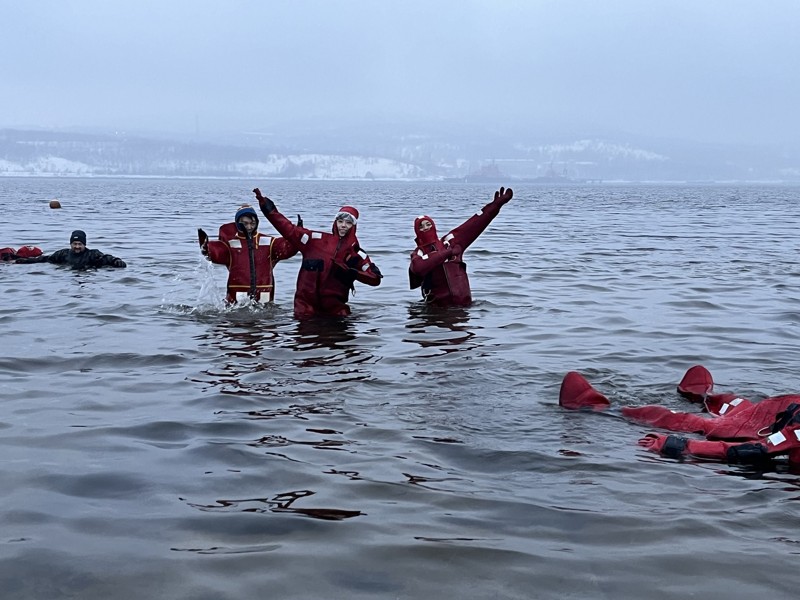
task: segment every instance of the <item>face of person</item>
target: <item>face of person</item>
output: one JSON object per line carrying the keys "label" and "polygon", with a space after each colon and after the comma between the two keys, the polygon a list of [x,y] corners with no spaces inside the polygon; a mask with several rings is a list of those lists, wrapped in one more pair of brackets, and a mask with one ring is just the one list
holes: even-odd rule
{"label": "face of person", "polygon": [[433,226],[432,222],[431,221],[427,219],[423,219],[419,224],[419,230],[422,232],[426,232],[430,230]]}
{"label": "face of person", "polygon": [[351,220],[346,218],[336,219],[336,226],[339,237],[345,237],[352,228],[354,224]]}
{"label": "face of person", "polygon": [[246,232],[251,233],[256,229],[256,220],[252,216],[248,215],[244,215],[239,219],[239,223]]}
{"label": "face of person", "polygon": [[79,254],[85,251],[86,247],[82,242],[76,240],[70,243],[70,247],[72,252],[78,254]]}

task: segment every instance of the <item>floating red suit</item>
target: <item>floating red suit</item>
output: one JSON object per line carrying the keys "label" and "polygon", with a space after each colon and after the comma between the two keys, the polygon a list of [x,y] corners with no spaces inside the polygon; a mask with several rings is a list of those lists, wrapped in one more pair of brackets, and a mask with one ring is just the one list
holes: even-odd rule
{"label": "floating red suit", "polygon": [[[273,237],[257,232],[258,218],[255,210],[249,206],[243,206],[236,213],[234,222],[225,224],[219,228],[219,241],[210,241],[203,230],[198,230],[199,240],[203,254],[213,263],[225,265],[229,271],[227,286],[226,302],[232,304],[250,299],[259,302],[268,302],[274,299],[273,265],[279,261],[289,258],[297,253],[297,249],[286,239]],[[248,223],[246,228],[244,222]]]}
{"label": "floating red suit", "polygon": [[347,303],[350,291],[354,289],[354,280],[372,286],[378,286],[382,278],[381,272],[360,247],[356,234],[359,213],[354,207],[346,206],[341,208],[333,224],[331,233],[314,231],[292,223],[281,214],[270,199],[263,196],[257,187],[255,193],[263,213],[282,236],[289,240],[302,253],[303,261],[298,276],[294,304],[294,315],[299,318],[314,316],[345,316],[350,314],[350,308]]}
{"label": "floating red suit", "polygon": [[17,251],[12,247],[0,248],[0,260],[5,261],[13,261],[17,259],[28,258],[34,258],[42,255],[43,253],[41,249],[35,246],[29,245],[20,247]]}
{"label": "floating red suit", "polygon": [[[689,400],[702,403],[708,415],[678,412],[660,406],[622,407],[621,415],[636,422],[672,431],[703,434],[707,440],[699,440],[673,435],[649,434],[638,442],[641,446],[669,457],[678,458],[689,456],[705,459],[726,461],[733,464],[758,464],[776,456],[787,455],[791,465],[800,466],[800,395],[794,394],[767,398],[756,403],[729,393],[713,394],[713,378],[706,368],[698,365],[689,369],[678,386],[678,392]],[[558,404],[569,409],[606,410],[610,405],[608,399],[594,388],[583,376],[576,372],[570,372],[563,378]]]}
{"label": "floating red suit", "polygon": [[468,306],[472,301],[471,292],[465,263],[462,259],[462,254],[480,235],[498,214],[502,206],[512,199],[514,192],[510,189],[501,188],[494,195],[493,201],[484,206],[479,212],[441,238],[438,237],[433,219],[425,215],[418,217],[414,224],[417,248],[411,255],[411,262],[409,268],[410,289],[421,288],[423,299],[429,304],[440,306]]}

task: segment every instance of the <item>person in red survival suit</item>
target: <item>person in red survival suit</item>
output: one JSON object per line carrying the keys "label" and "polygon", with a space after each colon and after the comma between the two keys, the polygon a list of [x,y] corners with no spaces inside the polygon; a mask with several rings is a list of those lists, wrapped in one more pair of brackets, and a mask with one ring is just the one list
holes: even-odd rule
{"label": "person in red survival suit", "polygon": [[417,248],[412,252],[409,270],[410,289],[421,288],[422,296],[426,303],[437,306],[468,306],[472,301],[471,292],[465,264],[462,259],[462,254],[480,235],[498,214],[502,206],[513,198],[512,188],[502,188],[494,194],[494,199],[466,221],[441,238],[438,237],[433,219],[425,215],[416,218],[414,224]]}
{"label": "person in red survival suit", "polygon": [[[789,464],[800,467],[800,395],[794,394],[771,397],[755,403],[730,393],[713,394],[713,380],[710,371],[699,365],[689,369],[678,386],[678,392],[690,401],[702,403],[708,416],[673,411],[661,406],[623,407],[620,414],[632,421],[673,431],[704,434],[706,440],[697,440],[675,435],[648,434],[640,440],[638,445],[671,458],[693,457],[703,459],[726,461],[732,464],[762,464],[777,456],[788,455]],[[558,404],[569,409],[606,410],[610,405],[609,400],[594,388],[582,375],[574,371],[566,374],[562,382]]]}
{"label": "person in red survival suit", "polygon": [[274,288],[273,267],[276,262],[295,256],[297,250],[287,239],[268,236],[257,231],[259,221],[255,210],[250,205],[244,205],[235,214],[234,222],[225,224],[220,227],[218,241],[209,241],[208,236],[202,229],[198,229],[198,237],[202,254],[213,263],[225,265],[229,271],[227,286],[226,303],[232,304],[250,299],[259,302],[274,301]]}
{"label": "person in red survival suit", "polygon": [[294,313],[297,318],[316,316],[346,316],[350,314],[350,308],[347,303],[349,292],[354,289],[354,280],[372,286],[378,286],[383,278],[380,270],[360,247],[356,234],[359,212],[353,207],[343,206],[335,217],[331,233],[318,232],[293,224],[278,211],[274,203],[256,188],[254,192],[263,213],[280,234],[292,242],[302,254],[303,260],[298,276],[294,304]]}

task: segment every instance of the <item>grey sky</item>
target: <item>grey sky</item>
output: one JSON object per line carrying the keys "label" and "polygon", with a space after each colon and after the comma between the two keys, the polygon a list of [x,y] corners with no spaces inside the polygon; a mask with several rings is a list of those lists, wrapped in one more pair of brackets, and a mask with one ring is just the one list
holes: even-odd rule
{"label": "grey sky", "polygon": [[280,3],[263,0],[0,0],[0,127],[104,127],[193,132],[197,124],[204,131],[266,130],[292,123],[384,119],[404,122],[443,119],[461,124],[559,129],[580,135],[614,131],[712,141],[784,142],[800,138],[800,34],[800,2],[793,0],[550,0],[395,0],[288,0]]}

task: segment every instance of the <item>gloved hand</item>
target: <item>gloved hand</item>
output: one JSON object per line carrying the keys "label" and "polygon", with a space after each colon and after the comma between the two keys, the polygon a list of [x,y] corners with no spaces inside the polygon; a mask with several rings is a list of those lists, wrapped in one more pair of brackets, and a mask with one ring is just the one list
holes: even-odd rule
{"label": "gloved hand", "polygon": [[651,451],[656,452],[660,452],[661,449],[667,436],[665,435],[653,434],[651,433],[642,438],[637,441],[638,445],[643,447]]}
{"label": "gloved hand", "polygon": [[303,227],[303,220],[300,214],[297,215],[297,219],[296,226],[299,227]]}
{"label": "gloved hand", "polygon": [[354,254],[347,258],[345,262],[348,268],[353,269],[357,269],[358,265],[360,261],[360,257],[356,254]]}
{"label": "gloved hand", "polygon": [[259,203],[260,208],[265,215],[271,212],[276,209],[276,207],[273,201],[267,197],[263,196],[259,188],[255,188],[253,191]]}
{"label": "gloved hand", "polygon": [[197,231],[198,233],[198,241],[200,245],[201,252],[204,256],[208,256],[208,236],[204,230],[199,227]]}
{"label": "gloved hand", "polygon": [[686,453],[687,446],[688,442],[687,438],[675,435],[647,434],[645,437],[638,440],[638,445],[642,446],[650,451],[657,452],[663,456],[671,458],[682,458]]}
{"label": "gloved hand", "polygon": [[127,266],[125,262],[121,259],[119,258],[115,258],[112,262],[112,266],[118,268],[124,268]]}
{"label": "gloved hand", "polygon": [[379,278],[382,280],[383,276],[380,270],[376,264],[372,263],[371,263],[369,267],[370,271],[374,274]]}
{"label": "gloved hand", "polygon": [[513,196],[513,190],[510,188],[505,188],[501,187],[499,191],[496,191],[494,197],[494,201],[498,202],[503,205],[510,201]]}

